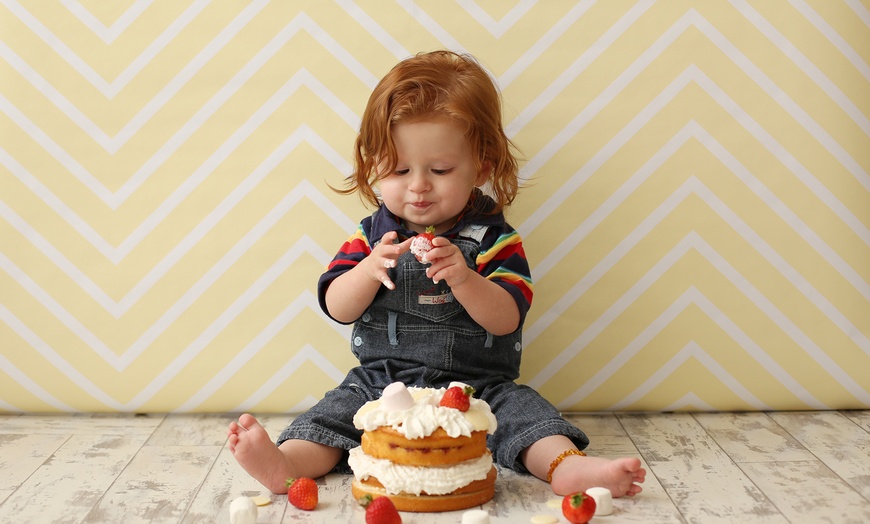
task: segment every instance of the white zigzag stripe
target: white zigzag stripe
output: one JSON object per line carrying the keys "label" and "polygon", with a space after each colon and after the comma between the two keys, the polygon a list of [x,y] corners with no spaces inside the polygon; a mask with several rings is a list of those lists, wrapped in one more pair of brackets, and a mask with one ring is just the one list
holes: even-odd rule
{"label": "white zigzag stripe", "polygon": [[[86,377],[4,306],[0,303],[0,319],[25,341],[42,357],[71,381],[91,396],[107,407],[115,410],[119,409],[121,405],[95,385]],[[1,368],[9,374],[12,379],[44,402],[62,411],[73,411],[75,410],[56,399],[8,361],[0,353]]]}
{"label": "white zigzag stripe", "polygon": [[[847,262],[794,214],[707,132],[693,121],[686,125],[659,151],[581,224],[570,233],[554,252],[547,256],[532,272],[538,278],[549,271],[561,260],[648,178],[690,137],[694,137],[736,175],[792,228],[798,233],[865,298],[870,302],[870,287]],[[735,213],[695,178],[691,177],[658,210],[673,210],[665,205],[670,201],[674,207],[687,195],[681,193],[688,188],[696,192],[706,202],[792,284],[814,304],[857,345],[870,356],[870,339],[827,299]],[[639,241],[630,235],[609,254],[585,277],[576,284],[574,289],[586,290]],[[532,340],[565,309],[551,309],[526,331],[526,340]],[[636,231],[648,232],[658,220],[646,226],[640,225]],[[573,296],[568,305],[577,299],[570,291],[558,304]],[[655,215],[651,215],[645,221],[652,221]]]}
{"label": "white zigzag stripe", "polygon": [[[208,271],[175,303],[126,350],[116,362],[116,369],[121,371],[131,364],[166,329],[171,325],[240,258],[293,206],[286,197],[282,202],[249,233],[243,238],[216,264]],[[291,264],[301,253],[309,253],[325,265],[331,258],[318,244],[305,235],[262,276],[255,284],[260,283],[270,284],[278,275],[278,269],[283,264]],[[249,289],[243,297],[253,293]],[[262,290],[256,290],[257,295]],[[219,319],[224,318],[226,312]]]}
{"label": "white zigzag stripe", "polygon": [[[35,334],[25,326],[4,307],[0,304],[0,319],[15,328],[17,333],[23,338],[67,377],[91,396],[113,410],[120,411],[134,411],[143,404],[133,402],[126,404],[121,404],[109,396],[67,362]],[[77,411],[55,398],[34,382],[0,354],[0,369],[8,374],[12,379],[44,402],[61,411]],[[313,361],[332,378],[339,377],[337,381],[341,380],[341,372],[323,357],[315,351],[316,359],[305,349],[311,347],[307,345],[301,353]],[[307,292],[295,300],[284,313],[293,310],[294,315],[306,307],[320,311],[311,294]],[[264,337],[260,333],[248,347],[252,346]],[[289,322],[293,319],[282,314],[283,325]],[[21,411],[14,406],[8,405],[5,409],[11,411]],[[177,372],[168,377],[158,377],[168,382]],[[270,325],[265,331],[275,327]],[[286,364],[283,369],[288,369]]]}
{"label": "white zigzag stripe", "polygon": [[[187,235],[141,280],[117,303],[74,264],[15,213],[4,202],[0,201],[0,217],[4,218],[18,231],[32,242],[47,257],[115,318],[119,318],[141,299],[157,282],[203,238],[248,194],[305,139],[309,143],[316,144],[314,148],[326,147],[324,143],[315,142],[311,132],[306,128],[302,128],[289,137],[244,180]],[[305,179],[285,197],[285,205],[292,205],[304,196],[310,199],[344,230],[353,230],[356,224],[345,213],[326,198]],[[11,266],[11,261],[5,260],[0,267]]]}
{"label": "white zigzag stripe", "polygon": [[[71,407],[63,403],[57,399],[38,384],[27,376],[0,352],[0,369],[8,375],[15,382],[20,385],[28,392],[46,404],[59,411],[75,411]],[[10,412],[21,412],[23,410],[0,399],[0,409]],[[0,304],[0,318],[9,312]]]}
{"label": "white zigzag stripe", "polygon": [[856,160],[818,123],[798,104],[780,88],[769,77],[708,21],[696,13],[698,19],[695,23],[699,29],[713,41],[716,45],[720,49],[767,93],[791,116],[805,129],[835,158],[851,173],[860,184],[870,191],[870,176]]}
{"label": "white zigzag stripe", "polygon": [[670,405],[667,406],[662,409],[663,412],[676,411],[683,410],[687,408],[708,412],[718,411],[701,399],[694,392],[689,392],[679,399]]}
{"label": "white zigzag stripe", "polygon": [[[10,413],[22,412],[25,411],[7,402],[0,398],[0,409],[1,409]],[[2,363],[0,363],[0,370],[5,370]],[[36,393],[37,398],[41,398],[39,393]],[[64,410],[60,408],[55,408],[61,411]],[[17,371],[16,367],[13,371]]]}
{"label": "white zigzag stripe", "polygon": [[[231,411],[236,412],[243,412],[251,409],[282,385],[289,377],[293,375],[304,362],[311,361],[338,384],[344,379],[344,373],[336,367],[327,359],[307,343],[294,357],[289,360],[271,377],[263,383],[261,387],[248,398]],[[312,404],[310,396],[302,401],[303,405],[299,405],[288,411],[297,412],[308,408]]]}
{"label": "white zigzag stripe", "polygon": [[[690,305],[695,305],[701,309],[769,373],[775,377],[779,382],[804,403],[814,409],[825,409],[829,408],[812,395],[720,310],[701,292],[692,286],[684,293],[642,332],[578,389],[558,405],[563,407],[574,405],[600,386],[646,346],[651,339],[674,320]],[[547,367],[557,371],[561,366],[555,367],[555,361]],[[673,260],[663,260],[667,266],[672,266]],[[671,251],[666,258],[674,258]],[[579,347],[575,353],[582,351],[583,347]]]}
{"label": "white zigzag stripe", "polygon": [[[302,250],[293,249],[286,254],[270,268],[264,274],[221,314],[189,345],[124,407],[133,411],[139,408],[155,395],[179,373],[186,367],[240,314],[266,289],[283,273],[288,270],[294,260],[301,254]],[[311,292],[306,290],[294,302],[299,306],[304,305],[317,313],[328,324],[339,331],[344,331],[335,327],[333,321],[325,316],[320,309],[317,299]],[[311,243],[310,239],[306,238],[307,243]]]}
{"label": "white zigzag stripe", "polygon": [[824,18],[815,11],[803,0],[789,0],[793,7],[803,14],[808,21],[813,24],[862,75],[870,83],[870,67],[861,57],[836,30],[827,23]]}
{"label": "white zigzag stripe", "polygon": [[[860,238],[870,246],[870,230],[825,186],[805,167],[729,97],[710,79],[694,65],[690,65],[644,108],[602,148],[573,175],[541,206],[518,228],[522,236],[528,236],[559,206],[567,200],[595,172],[618,151],[687,85],[693,81],[715,100],[809,188]],[[793,228],[808,239],[821,254],[830,253],[826,258],[839,257],[829,248],[821,248],[824,242],[803,223],[796,227],[795,221],[800,222],[794,214],[789,212],[795,218],[787,218]],[[855,272],[844,263],[833,264],[844,276]],[[774,207],[778,212],[786,207],[780,203]],[[861,279],[856,273],[854,277],[846,276],[851,281]],[[771,194],[767,199],[769,205],[776,198]],[[589,115],[586,121],[595,115]]]}
{"label": "white zigzag stripe", "polygon": [[649,393],[657,386],[665,382],[671,374],[691,358],[695,358],[734,393],[749,406],[758,411],[771,410],[772,408],[756,397],[710,355],[703,350],[695,341],[691,341],[659,369],[647,380],[626,397],[606,410],[611,411],[622,411],[632,404],[640,400]]}
{"label": "white zigzag stripe", "polygon": [[[664,146],[582,223],[565,237],[563,241],[533,269],[533,275],[539,279],[554,267],[593,230],[600,224],[615,210],[647,179],[690,138],[695,138],[713,154],[809,244],[857,290],[870,302],[870,285],[832,248],[781,201],[728,151],[697,123],[693,121],[688,123]],[[593,159],[586,165],[600,166],[605,159],[597,161]],[[592,174],[588,171],[579,182],[583,182]],[[752,231],[747,225],[745,231]]]}
{"label": "white zigzag stripe", "polygon": [[406,48],[387,31],[382,28],[367,12],[362,9],[351,0],[336,0],[336,3],[381,44],[386,49],[390,51],[398,60],[409,56],[412,54]]}
{"label": "white zigzag stripe", "polygon": [[860,0],[845,0],[846,4],[852,9],[863,23],[870,29],[870,10],[861,3]]}
{"label": "white zigzag stripe", "polygon": [[465,51],[465,48],[446,30],[435,21],[429,14],[414,3],[413,0],[395,0],[399,5],[408,12],[413,19],[419,23],[421,27],[427,30],[440,42],[443,47],[457,51]]}
{"label": "white zigzag stripe", "polygon": [[[765,186],[723,146],[708,133],[704,131],[696,134],[696,138],[725,165],[735,174],[779,216],[809,244],[828,263],[866,299],[870,302],[870,285],[843,258],[781,201]],[[798,272],[788,265],[785,259],[776,254],[774,250],[765,243],[766,248],[764,252],[770,253],[764,257],[786,273]],[[802,281],[797,286],[808,290],[804,293],[808,296],[812,295],[814,300],[821,298],[821,294],[816,290],[809,291],[811,287],[804,279],[788,278],[793,282]],[[760,236],[751,228],[741,221],[741,225],[746,233],[745,237],[751,234],[756,244],[763,242]]]}
{"label": "white zigzag stripe", "polygon": [[536,4],[537,0],[521,0],[514,5],[511,9],[500,21],[496,21],[491,15],[472,0],[456,0],[459,5],[477,22],[485,28],[496,38],[500,38],[512,27]]}
{"label": "white zigzag stripe", "polygon": [[[824,351],[767,298],[696,233],[690,233],[611,307],[586,329],[580,336],[530,382],[529,386],[538,387],[548,380],[572,358],[578,354],[611,323],[630,306],[633,301],[643,293],[666,271],[690,249],[695,249],[738,289],[787,335],[827,372],[855,397],[865,402],[870,399],[870,395]],[[737,325],[730,321],[726,324],[734,327],[734,331],[729,331],[723,323],[716,322],[748,351],[761,351],[757,344],[740,332]],[[713,197],[709,194],[704,198],[705,191],[697,189],[693,192],[706,200]]]}
{"label": "white zigzag stripe", "polygon": [[[861,239],[870,247],[870,229],[817,178],[783,146],[747,113],[717,85],[708,77],[697,70],[693,79],[753,136],[761,144],[784,165],[823,202]],[[810,229],[804,225],[801,229],[802,234],[806,237]],[[806,239],[817,246],[817,242],[811,239]],[[727,156],[734,158],[731,154]]]}
{"label": "white zigzag stripe", "polygon": [[[31,295],[38,302],[55,316],[59,322],[72,332],[107,362],[115,362],[117,358],[110,348],[106,345],[93,333],[89,330],[71,313],[55,300],[53,296],[42,288],[4,254],[0,252],[0,268],[10,275],[14,281]],[[23,323],[9,325],[23,337],[27,338],[16,327],[24,327]]]}
{"label": "white zigzag stripe", "polygon": [[[546,51],[551,48],[558,38],[566,32],[595,4],[597,0],[586,0],[577,3],[562,17],[513,64],[497,79],[501,92],[520,75]],[[515,136],[513,130],[509,128],[505,130],[509,136]]]}
{"label": "white zigzag stripe", "polygon": [[109,27],[107,27],[78,2],[74,0],[60,0],[60,3],[66,7],[69,11],[107,44],[111,43],[119,36],[152,4],[152,0],[137,0]]}
{"label": "white zigzag stripe", "polygon": [[[177,301],[120,356],[117,355],[75,317],[6,257],[0,252],[0,267],[8,273],[57,319],[80,338],[109,364],[117,370],[122,371],[131,363],[170,325],[185,311],[222,275],[240,258],[282,217],[292,208],[302,195],[297,192],[291,192],[211,268]],[[303,236],[294,246],[291,253],[303,248],[325,265],[332,257],[307,236]]]}
{"label": "white zigzag stripe", "polygon": [[[23,131],[46,150],[51,157],[55,159],[62,168],[70,172],[104,202],[111,202],[115,196],[100,182],[87,171],[83,166],[31,121],[5,97],[0,94],[0,110],[19,126]],[[48,195],[48,190],[32,176],[33,180],[22,180],[22,182],[48,203],[59,210],[61,215],[66,215],[66,204],[53,195]],[[26,171],[9,153],[3,150],[2,163],[16,175]]]}
{"label": "white zigzag stripe", "polygon": [[[276,316],[257,336],[240,351],[197,392],[183,404],[178,407],[177,411],[184,412],[193,411],[225,385],[238,371],[252,359],[305,308],[311,307],[312,296],[309,292],[305,292]],[[312,360],[325,372],[339,383],[343,378],[341,372],[307,343],[300,351],[285,367],[290,366],[289,373],[294,372],[304,360]],[[346,339],[350,339],[351,331],[349,326],[340,326]],[[317,355],[319,359],[314,359],[309,356],[312,352]]]}
{"label": "white zigzag stripe", "polygon": [[[569,66],[562,72],[556,80],[545,88],[519,115],[506,125],[506,132],[508,136],[513,137],[575,80],[585,69],[597,59],[621,36],[654,4],[653,0],[639,1],[630,9],[591,46],[585,51]],[[521,177],[528,178],[540,168],[557,150],[550,151],[551,143],[543,149],[522,168]],[[600,104],[593,103],[599,111],[626,86],[615,88],[615,81],[598,97],[607,96],[608,100]],[[554,140],[558,139],[566,131],[562,130]],[[514,79],[509,76],[502,82]]]}
{"label": "white zigzag stripe", "polygon": [[[164,162],[213,115],[285,45],[302,29],[316,38],[335,56],[359,78],[373,87],[377,80],[355,59],[305,15],[300,14],[286,26],[243,67],[208,101],[150,158],[113,194],[58,144],[40,129],[4,97],[0,96],[0,108],[27,134],[38,143],[113,209],[117,209]],[[20,73],[42,89],[44,94],[105,149],[113,154],[129,141],[194,75],[206,62],[195,68],[186,68],[164,87],[114,138],[110,138],[59,94],[34,72],[28,74],[26,65],[0,41],[0,54],[14,66],[19,65]],[[308,87],[354,129],[358,128],[359,117],[355,114],[321,83],[303,68],[295,74],[283,87],[299,82]]]}
{"label": "white zigzag stripe", "polygon": [[[150,45],[112,82],[108,82],[47,28],[34,16],[14,0],[1,0],[5,5],[32,31],[84,78],[109,99],[113,98],[154,59],[161,50],[171,41],[209,4],[211,0],[197,0]],[[267,2],[260,0],[247,8],[229,27],[230,34],[222,34],[211,44],[220,43],[215,46],[210,45],[205,48],[215,54],[240,31]],[[38,89],[47,88],[43,93],[56,104],[66,100],[43,80],[43,85],[34,81],[40,77],[29,66],[24,70],[18,70]],[[67,103],[58,107],[72,119],[82,125],[73,115],[83,116]],[[195,69],[186,67],[185,71],[195,71],[203,67],[208,60],[202,52]],[[94,138],[105,135],[98,133]]]}
{"label": "white zigzag stripe", "polygon": [[[731,0],[731,4],[737,9],[763,34],[810,78],[863,130],[865,134],[870,135],[870,121],[856,104],[844,93],[808,58],[793,44],[759,13],[743,0]],[[865,63],[863,68],[858,68],[870,81],[870,73]],[[822,19],[818,14],[812,11],[813,16],[808,17],[811,22]],[[848,57],[850,50],[852,57],[857,56],[855,52],[847,46],[844,55]],[[806,17],[812,10],[803,4],[807,9],[802,12]],[[797,6],[793,0],[792,5]]]}
{"label": "white zigzag stripe", "polygon": [[[8,325],[52,365],[90,396],[112,409],[118,411],[134,411],[140,407],[163,387],[208,346],[215,337],[240,314],[276,279],[291,266],[293,261],[302,253],[311,250],[313,242],[307,237],[300,241],[284,255],[218,317],[172,362],[145,388],[136,397],[126,404],[121,404],[108,395],[81,373],[34,333],[5,307],[0,303],[0,319]],[[349,336],[346,326],[336,327],[333,322],[322,313],[316,299],[309,291],[305,291],[291,304],[291,309],[298,311],[304,306],[310,308],[328,324],[343,336]],[[31,391],[42,391],[32,387],[32,381],[22,373],[14,373],[16,368],[7,366],[0,366],[5,371],[24,387]],[[59,409],[67,411],[71,410],[46,393],[40,399]]]}
{"label": "white zigzag stripe", "polygon": [[[299,145],[304,142],[310,145],[317,151],[339,171],[344,170],[348,165],[325,141],[306,125],[302,125],[271,153],[258,168],[235,188],[220,205],[209,214],[202,224],[209,229],[201,231],[202,236],[216,224],[231,208],[224,208],[231,203],[233,207]],[[239,132],[239,136],[234,136],[221,147],[181,185],[118,246],[109,259],[116,263],[125,257],[170,214],[173,209],[178,205],[227,158],[250,133],[246,132]],[[355,223],[348,218],[346,214],[333,205],[314,187],[306,179],[296,188],[329,211],[330,217],[343,227]]]}
{"label": "white zigzag stripe", "polygon": [[[49,100],[91,137],[101,144],[109,143],[111,139],[99,126],[89,119],[49,82],[41,76],[24,60],[2,41],[0,41],[0,56],[8,63],[38,91]],[[50,138],[11,103],[3,97],[3,111],[28,134],[40,143],[45,142],[49,145],[42,146],[51,153],[60,147],[50,142]],[[58,157],[55,152],[53,156]]]}
{"label": "white zigzag stripe", "polygon": [[[694,248],[702,255],[824,369],[841,383],[855,397],[870,403],[870,395],[844,371],[809,337],[696,233],[691,232],[627,292],[594,322],[566,349],[527,384],[538,389],[581,351],[625,310],[690,248]],[[818,292],[765,243],[701,182],[692,177],[678,189],[598,264],[527,330],[524,337],[528,343],[536,338],[580,297],[690,194],[699,196],[780,271],[866,353],[870,356],[870,341]],[[750,340],[751,346],[743,345],[748,350],[758,346]]]}
{"label": "white zigzag stripe", "polygon": [[[668,47],[690,27],[695,27],[707,37],[796,120],[870,191],[870,175],[816,122],[711,24],[694,10],[690,10],[676,22],[648,49],[591,102],[525,165],[521,172],[522,177],[528,179],[567,144],[568,140],[576,134],[620,93]],[[524,111],[521,115],[520,125],[524,125],[534,115],[526,115]],[[540,207],[541,213],[547,214],[555,207],[548,204]],[[530,104],[539,110],[545,105],[537,101]],[[568,69],[575,78],[583,70]],[[556,92],[545,91],[551,100],[560,90]],[[540,224],[540,219],[532,222],[530,230]],[[559,77],[560,86],[571,80]],[[687,69],[698,71],[697,66],[691,65]],[[564,191],[558,191],[557,195],[566,196]],[[511,131],[517,131],[511,123]],[[582,69],[588,65],[584,63]]]}
{"label": "white zigzag stripe", "polygon": [[[86,239],[114,264],[118,264],[149,234],[233,152],[254,132],[259,124],[264,120],[300,86],[306,84],[307,72],[300,72],[280,91],[231,136],[168,197],[144,220],[135,229],[117,248],[112,246],[84,220],[79,216],[4,150],[0,147],[0,162],[24,184],[57,212],[74,229]],[[306,125],[302,125],[280,146],[286,148],[289,143],[300,143],[302,138],[342,173],[349,173],[350,167],[346,160]],[[336,217],[343,217],[340,212]]]}

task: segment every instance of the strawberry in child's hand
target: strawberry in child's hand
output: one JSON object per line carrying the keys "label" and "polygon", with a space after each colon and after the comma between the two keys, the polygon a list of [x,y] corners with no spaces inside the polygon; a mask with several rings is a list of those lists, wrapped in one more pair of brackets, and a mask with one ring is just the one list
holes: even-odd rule
{"label": "strawberry in child's hand", "polygon": [[414,237],[411,243],[410,248],[411,251],[420,262],[427,263],[426,256],[429,251],[434,247],[432,242],[435,237],[434,232],[434,226],[430,226],[426,228],[425,232],[419,234]]}
{"label": "strawberry in child's hand", "polygon": [[300,509],[309,511],[316,508],[318,501],[318,488],[314,480],[310,478],[302,478],[297,479],[289,478],[286,483],[288,487],[288,500],[294,506]]}
{"label": "strawberry in child's hand", "polygon": [[562,504],[562,511],[564,516],[573,524],[583,524],[589,522],[592,518],[595,512],[596,506],[595,500],[584,492],[578,492],[564,496]]}
{"label": "strawberry in child's hand", "polygon": [[359,503],[366,508],[365,520],[366,524],[402,524],[401,517],[392,501],[387,496],[382,496],[374,498],[370,495],[365,495],[359,499]]}
{"label": "strawberry in child's hand", "polygon": [[475,392],[474,388],[467,386],[462,387],[458,386],[453,386],[447,389],[440,402],[439,405],[443,407],[447,407],[457,409],[460,411],[465,412],[470,408],[470,397]]}

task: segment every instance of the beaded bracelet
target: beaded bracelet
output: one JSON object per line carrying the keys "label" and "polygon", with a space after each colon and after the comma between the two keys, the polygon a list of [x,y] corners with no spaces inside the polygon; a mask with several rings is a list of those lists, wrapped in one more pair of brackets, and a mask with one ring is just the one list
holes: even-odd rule
{"label": "beaded bracelet", "polygon": [[551,463],[547,475],[547,482],[551,484],[553,474],[557,466],[567,457],[573,455],[582,456],[586,456],[585,452],[574,449],[568,449],[559,454]]}

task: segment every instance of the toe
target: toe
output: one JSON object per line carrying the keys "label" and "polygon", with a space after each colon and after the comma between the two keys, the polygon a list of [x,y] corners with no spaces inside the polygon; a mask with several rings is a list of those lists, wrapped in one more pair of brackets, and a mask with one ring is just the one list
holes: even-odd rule
{"label": "toe", "polygon": [[247,413],[240,415],[238,424],[245,429],[249,429],[255,425],[259,425],[259,423],[255,417]]}

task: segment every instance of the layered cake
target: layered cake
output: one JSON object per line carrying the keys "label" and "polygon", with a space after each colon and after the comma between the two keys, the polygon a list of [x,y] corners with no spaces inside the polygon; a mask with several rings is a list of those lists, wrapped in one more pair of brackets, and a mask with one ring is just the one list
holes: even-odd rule
{"label": "layered cake", "polygon": [[[486,435],[496,430],[496,420],[487,403],[469,396],[469,388],[463,384],[451,384],[450,388],[407,388],[400,382],[386,387],[381,399],[366,403],[354,416],[354,426],[364,431],[360,446],[351,450],[348,461],[354,473],[352,492],[356,499],[368,494],[374,497],[388,496],[399,511],[430,512],[461,510],[480,505],[493,499],[497,474],[490,453],[486,446]],[[457,390],[465,391],[466,398],[456,407]]]}

